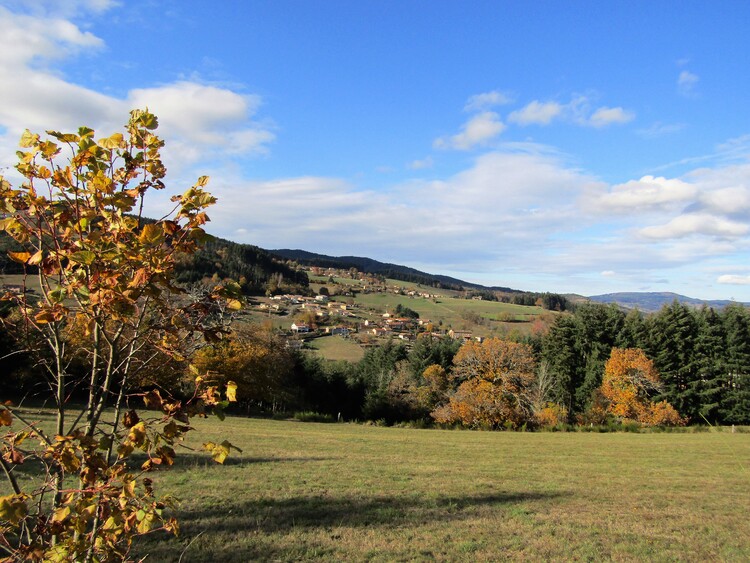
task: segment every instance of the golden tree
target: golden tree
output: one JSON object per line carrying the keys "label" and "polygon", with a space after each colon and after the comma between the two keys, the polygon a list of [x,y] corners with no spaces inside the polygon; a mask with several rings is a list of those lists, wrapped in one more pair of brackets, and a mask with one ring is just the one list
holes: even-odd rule
{"label": "golden tree", "polygon": [[456,391],[445,404],[433,411],[432,416],[438,422],[444,423],[459,422],[468,426],[495,428],[505,426],[518,427],[530,420],[533,385],[535,381],[535,362],[531,348],[527,345],[495,338],[490,338],[481,343],[472,341],[464,344],[454,358],[453,379],[461,382]]}
{"label": "golden tree", "polygon": [[641,349],[634,348],[628,349],[613,348],[607,362],[600,391],[607,404],[606,411],[621,420],[637,422],[648,425],[680,425],[686,423],[666,400],[654,405],[649,397],[661,388],[660,378],[652,362]]}
{"label": "golden tree", "polygon": [[[205,234],[201,226],[208,220],[205,209],[216,201],[204,188],[208,178],[204,177],[180,196],[173,197],[174,211],[156,222],[142,218],[144,199],[149,191],[164,189],[165,170],[159,154],[164,142],[154,134],[158,119],[147,111],[134,110],[123,134],[96,139],[94,131],[83,126],[76,134],[48,131],[46,140],[27,131],[22,138],[16,169],[24,179],[18,188],[0,176],[0,228],[24,249],[8,254],[25,268],[24,286],[34,276],[37,293],[6,294],[5,299],[14,300],[21,318],[19,339],[38,359],[55,405],[54,429],[50,432],[7,401],[0,409],[0,425],[13,427],[2,439],[0,461],[13,494],[0,498],[0,547],[10,559],[98,561],[124,559],[134,536],[160,528],[176,531],[176,522],[165,514],[165,502],[157,498],[146,472],[156,465],[172,465],[175,443],[189,429],[189,417],[222,407],[234,397],[234,383],[222,388],[195,371],[192,397],[181,401],[158,391],[137,394],[152,413],[138,413],[133,406],[133,380],[161,355],[182,360],[185,343],[198,336],[217,341],[225,329],[214,324],[217,304],[224,299],[234,308],[241,307],[237,284],[222,284],[199,300],[192,300],[172,281],[176,256],[193,252]],[[71,335],[76,334],[76,348],[87,366],[85,403],[82,409],[71,406],[70,395],[82,382],[69,374]],[[34,462],[42,466],[40,481],[23,488],[15,476],[14,466]],[[206,444],[215,459],[222,461],[232,444]],[[133,472],[131,454],[138,449],[147,455],[139,472]]]}

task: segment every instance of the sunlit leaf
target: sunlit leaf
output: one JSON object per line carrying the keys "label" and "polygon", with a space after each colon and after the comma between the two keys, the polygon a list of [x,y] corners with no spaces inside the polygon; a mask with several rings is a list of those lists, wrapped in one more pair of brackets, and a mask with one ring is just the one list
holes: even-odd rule
{"label": "sunlit leaf", "polygon": [[31,258],[31,254],[28,252],[20,251],[22,252],[8,251],[8,255],[13,261],[24,264]]}
{"label": "sunlit leaf", "polygon": [[226,385],[226,392],[227,400],[231,402],[236,402],[237,384],[233,381],[229,380]]}
{"label": "sunlit leaf", "polygon": [[24,148],[29,148],[34,146],[39,140],[39,134],[32,134],[27,128],[22,135],[20,140],[19,145]]}
{"label": "sunlit leaf", "polygon": [[88,266],[94,263],[96,259],[96,255],[94,252],[82,250],[83,251],[77,251],[70,255],[70,260],[76,263],[82,264]]}
{"label": "sunlit leaf", "polygon": [[163,239],[163,232],[161,228],[158,224],[146,224],[143,228],[139,236],[139,241],[144,244],[148,244],[152,245],[161,242]]}
{"label": "sunlit leaf", "polygon": [[123,135],[120,133],[115,133],[109,137],[102,139],[98,140],[98,145],[106,149],[115,149],[120,147],[123,143]]}

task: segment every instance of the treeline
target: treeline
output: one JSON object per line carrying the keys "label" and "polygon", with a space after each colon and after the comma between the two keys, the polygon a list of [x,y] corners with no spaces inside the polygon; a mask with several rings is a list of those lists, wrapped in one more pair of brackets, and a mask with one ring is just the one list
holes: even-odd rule
{"label": "treeline", "polygon": [[570,301],[563,295],[551,293],[541,293],[517,292],[510,295],[504,295],[500,297],[500,301],[519,305],[530,306],[539,306],[547,310],[563,312],[572,308]]}
{"label": "treeline", "polygon": [[198,369],[220,373],[238,383],[237,397],[241,408],[247,413],[289,413],[303,411],[315,412],[333,419],[340,417],[347,420],[383,420],[389,423],[402,421],[427,419],[433,406],[429,401],[420,405],[407,391],[422,380],[424,371],[432,365],[441,365],[448,371],[460,344],[450,339],[433,340],[420,338],[409,350],[399,341],[390,341],[381,346],[368,349],[363,358],[357,363],[327,361],[309,353],[294,351],[284,346],[283,339],[264,328],[256,328],[239,335],[237,339],[206,347],[197,354],[194,363]]}
{"label": "treeline", "polygon": [[549,372],[551,399],[566,408],[571,416],[581,415],[590,406],[594,392],[601,384],[605,364],[613,348],[640,348],[653,363],[661,378],[661,388],[655,398],[669,402],[683,416],[693,423],[750,424],[750,312],[740,304],[732,304],[719,311],[707,307],[696,309],[675,302],[654,314],[645,315],[635,310],[626,314],[614,305],[587,304],[578,307],[573,315],[560,316],[543,339],[540,366]]}
{"label": "treeline", "polygon": [[[285,338],[268,327],[253,326],[198,350],[190,360],[202,372],[215,373],[238,384],[237,399],[244,414],[315,412],[331,419],[371,420],[389,423],[411,421],[427,425],[439,422],[489,428],[546,426],[652,420],[651,424],[674,423],[750,424],[750,314],[743,306],[731,305],[720,311],[692,308],[674,303],[655,314],[625,313],[615,306],[588,304],[577,307],[574,314],[559,315],[548,333],[517,337],[515,341],[492,339],[462,344],[449,338],[420,338],[409,347],[396,340],[368,349],[360,362],[332,362],[288,346]],[[0,333],[0,367],[4,374],[0,386],[6,395],[44,398],[44,375],[19,348],[11,314]],[[158,368],[149,368],[137,381],[141,388],[169,389],[179,395],[181,378],[188,376],[187,364],[166,358]],[[75,345],[82,338],[73,326],[67,334],[71,397],[86,390],[84,373]],[[628,381],[626,391],[611,381]]]}

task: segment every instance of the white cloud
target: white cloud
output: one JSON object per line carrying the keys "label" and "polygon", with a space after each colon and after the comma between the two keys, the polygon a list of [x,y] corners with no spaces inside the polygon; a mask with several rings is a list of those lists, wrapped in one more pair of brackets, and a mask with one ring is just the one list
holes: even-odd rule
{"label": "white cloud", "polygon": [[603,106],[593,110],[591,106],[591,102],[587,96],[574,96],[567,104],[554,101],[543,102],[538,100],[533,100],[523,107],[510,113],[507,121],[523,126],[534,125],[548,125],[556,120],[562,120],[584,126],[599,128],[614,124],[623,124],[632,121],[635,117],[634,112],[618,107],[611,108]]}
{"label": "white cloud", "polygon": [[473,95],[467,101],[464,107],[464,111],[482,111],[498,105],[504,105],[512,102],[512,97],[505,93],[495,90],[489,92]]}
{"label": "white cloud", "polygon": [[565,107],[556,102],[541,102],[534,100],[521,109],[513,112],[508,117],[508,121],[522,125],[538,124],[539,125],[547,125],[554,119],[562,115]]}
{"label": "white cloud", "polygon": [[703,213],[689,213],[674,218],[664,225],[651,226],[640,229],[640,234],[649,239],[667,239],[687,237],[693,235],[702,235],[725,238],[736,238],[744,236],[750,232],[750,225],[736,221]]}
{"label": "white cloud", "polygon": [[247,120],[253,116],[261,102],[258,96],[241,94],[222,88],[185,81],[154,88],[133,90],[129,93],[127,102],[129,107],[147,107],[159,117],[161,127],[182,141],[193,145],[196,150],[204,150],[208,147],[217,152],[226,151],[232,154],[245,154],[265,151],[267,143],[273,140],[274,136],[270,131],[257,127],[248,127]]}
{"label": "white cloud", "polygon": [[615,271],[609,270],[604,270],[606,271],[602,271],[600,275],[603,277],[612,277],[616,276],[616,275]]}
{"label": "white cloud", "polygon": [[739,275],[725,274],[727,275],[722,275],[717,278],[717,283],[721,284],[736,285],[750,285],[750,276],[746,275]]}
{"label": "white cloud", "polygon": [[679,207],[683,207],[694,200],[698,192],[697,188],[693,185],[678,179],[670,179],[647,175],[638,180],[634,180],[614,186],[607,190],[598,189],[586,192],[581,200],[583,207],[598,213],[604,212],[608,213],[625,214],[636,212],[662,211]]}
{"label": "white cloud", "polygon": [[159,133],[168,143],[163,155],[171,173],[193,163],[263,152],[274,137],[270,126],[252,121],[262,100],[257,96],[241,94],[230,89],[204,84],[194,80],[131,90],[125,98],[113,97],[76,84],[55,72],[47,70],[43,64],[54,60],[74,57],[82,50],[95,53],[105,47],[102,40],[63,17],[82,11],[103,11],[116,4],[105,0],[71,0],[66,2],[28,3],[31,15],[0,8],[0,75],[14,79],[0,81],[0,162],[10,162],[19,138],[25,128],[40,132],[49,129],[68,131],[87,125],[106,135],[121,129],[131,108],[147,106],[159,116],[161,125]]}
{"label": "white cloud", "polygon": [[680,72],[677,83],[678,92],[684,96],[689,96],[693,95],[696,87],[700,79],[698,75],[692,73],[686,70]]}
{"label": "white cloud", "polygon": [[447,137],[441,137],[435,140],[433,144],[434,148],[443,149],[469,150],[479,146],[483,146],[495,138],[505,129],[505,125],[500,121],[498,114],[488,111],[476,115],[464,124],[461,132],[455,135]]}
{"label": "white cloud", "polygon": [[100,49],[103,45],[103,41],[90,32],[82,30],[70,21],[53,17],[38,17],[14,13],[0,6],[0,65],[7,70],[20,70],[30,63],[48,59],[60,59],[76,53],[83,49]]}
{"label": "white cloud", "polygon": [[633,112],[625,110],[621,107],[616,107],[612,108],[606,107],[600,107],[592,114],[588,121],[591,126],[599,128],[614,124],[622,124],[630,122],[635,118],[635,114]]}

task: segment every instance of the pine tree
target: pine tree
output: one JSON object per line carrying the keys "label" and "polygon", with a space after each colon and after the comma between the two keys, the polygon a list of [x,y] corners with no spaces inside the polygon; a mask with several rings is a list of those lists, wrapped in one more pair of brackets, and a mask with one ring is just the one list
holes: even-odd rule
{"label": "pine tree", "polygon": [[700,407],[698,392],[699,373],[695,349],[698,333],[697,315],[693,310],[675,300],[672,304],[662,308],[652,321],[651,336],[652,358],[663,382],[663,390],[659,398],[667,401],[675,407],[681,415],[694,419],[698,416]]}
{"label": "pine tree", "polygon": [[750,315],[744,307],[738,304],[733,304],[726,308],[723,315],[727,341],[726,356],[727,364],[726,389],[719,408],[719,413],[724,423],[735,424],[742,424],[750,422]]}

